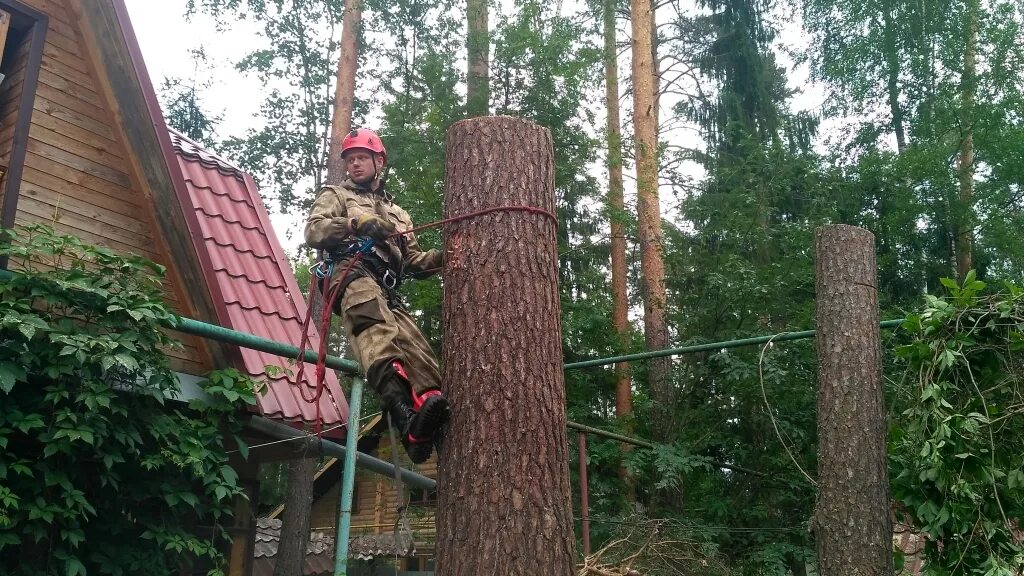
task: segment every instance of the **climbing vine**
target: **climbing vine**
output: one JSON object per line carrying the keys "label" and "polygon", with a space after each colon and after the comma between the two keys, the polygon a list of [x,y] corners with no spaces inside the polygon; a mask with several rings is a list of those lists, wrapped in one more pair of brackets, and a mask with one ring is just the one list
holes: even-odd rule
{"label": "climbing vine", "polygon": [[0,573],[12,575],[177,574],[182,567],[218,574],[225,563],[221,550],[228,539],[222,524],[230,518],[232,500],[242,493],[225,451],[228,440],[239,443],[238,404],[255,402],[252,382],[235,370],[215,372],[204,384],[206,398],[185,403],[175,400],[180,388],[164,352],[177,344],[160,327],[174,318],[161,297],[162,267],[140,258],[126,257],[86,245],[76,238],[57,235],[47,227],[35,226],[18,233],[4,229],[0,251],[22,270],[0,281],[0,517]]}
{"label": "climbing vine", "polygon": [[905,378],[898,388],[907,407],[891,431],[894,498],[901,504],[898,517],[908,516],[913,526],[925,535],[925,561],[927,574],[1012,575],[1024,568],[1024,546],[1021,531],[1024,512],[1024,396],[1024,289],[1009,283],[993,295],[971,272],[961,286],[947,279],[942,281],[951,294],[948,298],[929,297],[922,313],[910,316],[904,326],[913,333],[913,340],[896,352],[906,364]]}

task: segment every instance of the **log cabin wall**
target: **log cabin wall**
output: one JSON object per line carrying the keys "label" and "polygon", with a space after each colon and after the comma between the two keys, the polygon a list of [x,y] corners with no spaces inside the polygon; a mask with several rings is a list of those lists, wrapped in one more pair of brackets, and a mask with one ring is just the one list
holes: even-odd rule
{"label": "log cabin wall", "polygon": [[[351,524],[351,538],[367,534],[391,534],[397,518],[397,497],[394,478],[363,470],[357,470],[353,500],[353,512]],[[409,504],[409,510],[406,515],[417,546],[417,556],[433,556],[436,537],[434,514],[436,506],[436,496],[425,496],[424,491],[405,485],[404,494]],[[313,502],[310,525],[312,530],[335,533],[339,503],[340,481]],[[413,466],[403,453],[400,458],[401,466],[433,479],[437,479],[437,460],[436,454],[422,464]],[[390,441],[383,438],[375,456],[391,463]]]}
{"label": "log cabin wall", "polygon": [[[83,35],[80,20],[65,0],[23,0],[24,4],[48,16],[48,26],[33,104],[25,158],[17,202],[15,225],[42,223],[54,226],[57,231],[79,237],[86,242],[124,254],[134,253],[166,266],[165,299],[178,314],[192,315],[184,304],[183,285],[154,220],[152,202],[136,171],[110,96]],[[205,374],[213,367],[207,347],[196,337],[174,333],[184,346],[167,352],[173,369],[190,374]],[[0,159],[9,148],[17,106],[9,106],[8,94],[27,72],[21,55],[10,64],[14,73],[0,85]],[[137,118],[132,121],[149,122],[149,118]]]}

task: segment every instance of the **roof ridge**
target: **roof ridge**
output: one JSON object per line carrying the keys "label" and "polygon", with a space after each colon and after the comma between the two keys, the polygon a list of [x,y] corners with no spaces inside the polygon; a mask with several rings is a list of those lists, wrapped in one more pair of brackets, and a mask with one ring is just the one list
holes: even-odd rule
{"label": "roof ridge", "polygon": [[168,125],[168,130],[170,134],[172,147],[188,160],[198,161],[202,164],[216,168],[227,175],[231,175],[244,180],[244,171],[223,157],[215,153],[176,129]]}

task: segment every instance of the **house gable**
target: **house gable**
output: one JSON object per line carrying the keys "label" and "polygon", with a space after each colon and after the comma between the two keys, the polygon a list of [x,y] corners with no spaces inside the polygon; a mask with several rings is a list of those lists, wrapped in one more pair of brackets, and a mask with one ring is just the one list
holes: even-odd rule
{"label": "house gable", "polygon": [[[216,323],[224,320],[223,299],[209,279],[194,237],[188,219],[196,216],[180,202],[188,196],[174,162],[166,129],[145,70],[136,66],[137,51],[122,3],[117,0],[27,0],[23,3],[47,17],[47,27],[31,114],[21,178],[14,195],[6,194],[4,203],[14,205],[13,225],[41,223],[120,253],[134,253],[166,266],[165,299],[178,314]],[[174,334],[183,344],[181,349],[167,351],[173,369],[200,376],[213,368],[237,364],[238,349],[186,335]],[[2,139],[14,136],[11,129],[0,125],[0,158],[5,164],[17,161]],[[0,118],[16,113],[14,96],[1,101]],[[33,71],[25,65],[6,79],[18,83]]]}

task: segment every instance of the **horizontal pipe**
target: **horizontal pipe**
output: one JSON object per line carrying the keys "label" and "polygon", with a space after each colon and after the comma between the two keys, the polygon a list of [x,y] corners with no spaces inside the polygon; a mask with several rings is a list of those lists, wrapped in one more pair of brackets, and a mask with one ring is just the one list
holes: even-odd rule
{"label": "horizontal pipe", "polygon": [[[247,333],[185,317],[176,317],[163,325],[172,330],[207,338],[295,360],[299,354],[298,347],[285,343],[267,339]],[[326,358],[326,366],[353,375],[360,375],[361,371],[355,362],[335,356],[329,355]],[[302,360],[309,363],[316,363],[318,358],[316,352],[311,349],[305,349]],[[0,280],[10,280],[14,274],[7,270],[0,270]]]}
{"label": "horizontal pipe", "polygon": [[[334,442],[306,434],[285,424],[261,417],[252,417],[247,424],[247,428],[274,438],[283,440],[304,438],[312,448],[319,449],[322,453],[343,460],[346,454],[346,448]],[[394,477],[395,473],[395,465],[360,452],[356,452],[356,467],[363,468],[381,474]],[[427,477],[405,469],[398,468],[403,483],[416,488],[430,490],[436,490],[437,485],[436,481]]]}
{"label": "horizontal pipe", "polygon": [[[785,332],[771,336],[765,336],[703,344],[645,352],[564,364],[562,369],[569,370],[608,365],[623,362],[757,345],[778,341],[785,341],[810,338],[815,336],[816,330]],[[287,344],[262,338],[254,335],[184,317],[178,317],[175,321],[168,323],[167,327],[185,333],[213,339],[288,358],[296,358],[299,351],[297,347]],[[362,374],[355,362],[335,356],[327,355],[326,366],[351,374]],[[893,328],[903,323],[905,319],[881,321],[880,328]],[[307,362],[317,363],[317,355],[313,350],[306,349],[302,358]],[[0,280],[5,280],[14,276],[11,272],[0,269]]]}
{"label": "horizontal pipe", "polygon": [[[571,363],[563,365],[564,370],[570,370],[607,365],[624,362],[670,356],[765,344],[769,342],[776,342],[812,338],[816,335],[815,329],[795,332],[785,332],[770,336],[764,336],[710,343],[638,353]],[[880,328],[884,329],[897,327],[903,323],[906,319],[885,320],[880,323]]]}
{"label": "horizontal pipe", "polygon": [[[171,329],[185,333],[208,338],[283,357],[293,359],[298,358],[299,350],[296,346],[263,338],[217,325],[203,322],[183,317],[179,317],[167,326]],[[361,374],[361,370],[355,362],[335,356],[327,355],[325,362],[326,366],[351,375]],[[316,365],[318,358],[317,354],[313,349],[307,348],[303,354],[303,361]]]}
{"label": "horizontal pipe", "polygon": [[[565,364],[563,370],[569,370],[608,365],[622,362],[764,344],[769,342],[795,340],[815,337],[815,329],[796,332],[787,332],[774,335],[688,346]],[[184,317],[178,317],[166,327],[182,332],[225,342],[289,358],[297,358],[299,350],[295,346],[262,338],[254,335]],[[651,443],[568,421],[567,427],[592,434],[647,448],[655,447]],[[267,426],[265,433],[282,439],[299,437],[305,435],[286,425],[263,419],[254,419],[249,423],[266,422],[258,426]],[[357,457],[357,465],[386,474],[393,474],[394,468],[391,464],[360,453]],[[336,356],[327,355],[326,366],[351,374],[361,373],[356,363]],[[325,453],[344,459],[344,447],[329,441],[322,441]],[[403,470],[403,477],[407,474],[422,480],[418,480],[422,485],[410,482],[413,486],[434,490],[437,482],[423,476]],[[763,473],[724,463],[710,462],[714,466],[764,477]],[[898,327],[906,319],[881,321],[880,328]],[[315,363],[318,355],[312,350],[306,349],[302,358],[307,362]],[[0,280],[7,280],[13,277],[13,272],[0,269]],[[270,431],[269,425],[279,426],[276,435]],[[365,464],[371,460],[377,463]]]}

